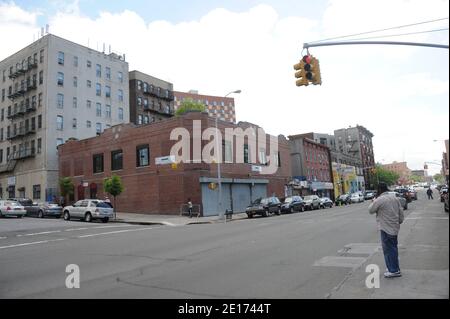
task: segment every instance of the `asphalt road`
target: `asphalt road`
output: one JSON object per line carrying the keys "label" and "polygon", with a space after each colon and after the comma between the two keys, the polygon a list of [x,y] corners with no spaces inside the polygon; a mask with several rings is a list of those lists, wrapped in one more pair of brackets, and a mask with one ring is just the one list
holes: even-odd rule
{"label": "asphalt road", "polygon": [[[367,258],[367,254],[353,254],[350,259],[345,259],[347,248],[360,244],[378,245],[379,238],[374,217],[369,215],[367,209],[369,202],[309,212],[240,220],[227,223],[179,226],[145,226],[75,222],[52,219],[0,219],[0,298],[324,298],[347,277],[355,263]],[[70,289],[66,288],[66,267],[70,264],[77,264],[80,270],[80,289]],[[423,206],[426,199],[422,195],[418,201],[411,203],[406,215]],[[448,217],[446,230],[448,239]]]}

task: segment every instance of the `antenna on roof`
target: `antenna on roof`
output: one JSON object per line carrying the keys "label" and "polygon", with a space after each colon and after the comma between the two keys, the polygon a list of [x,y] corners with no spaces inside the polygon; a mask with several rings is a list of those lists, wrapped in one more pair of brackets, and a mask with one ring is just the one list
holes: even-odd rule
{"label": "antenna on roof", "polygon": [[46,34],[49,34],[49,24],[46,24]]}

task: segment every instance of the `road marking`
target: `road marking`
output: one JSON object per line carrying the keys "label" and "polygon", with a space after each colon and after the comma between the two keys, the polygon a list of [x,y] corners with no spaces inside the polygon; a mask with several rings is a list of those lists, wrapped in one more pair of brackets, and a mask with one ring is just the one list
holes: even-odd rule
{"label": "road marking", "polygon": [[148,228],[132,229],[116,231],[101,233],[86,235],[78,236],[78,238],[84,238],[97,236],[104,235],[113,234],[129,232],[140,231],[145,230],[149,230],[154,228],[152,227]]}
{"label": "road marking", "polygon": [[35,233],[25,234],[21,234],[15,236],[19,237],[31,236],[40,235],[54,233],[58,233],[62,231],[58,230],[55,230],[57,231],[50,231]]}
{"label": "road marking", "polygon": [[113,225],[109,226],[98,226],[92,227],[74,228],[64,230],[67,232],[72,231],[84,230],[93,229],[116,228],[125,227],[137,227],[137,225]]}
{"label": "road marking", "polygon": [[349,254],[364,254],[371,255],[377,252],[381,247],[379,244],[375,243],[350,243],[352,244],[345,245],[345,248],[338,251],[338,253]]}
{"label": "road marking", "polygon": [[407,220],[417,220],[430,219],[443,220],[447,220],[450,218],[448,217],[408,217],[404,219]]}
{"label": "road marking", "polygon": [[0,249],[4,249],[17,247],[26,246],[35,245],[39,244],[52,242],[61,241],[65,240],[65,238],[61,239],[59,239],[49,240],[33,242],[19,244],[4,246],[0,246]]}
{"label": "road marking", "polygon": [[0,237],[0,239],[6,239],[8,237]]}

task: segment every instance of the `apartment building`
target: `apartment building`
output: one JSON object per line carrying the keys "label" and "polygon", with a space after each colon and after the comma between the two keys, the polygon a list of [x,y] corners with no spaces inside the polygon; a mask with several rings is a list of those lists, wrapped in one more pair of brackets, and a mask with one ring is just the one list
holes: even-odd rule
{"label": "apartment building", "polygon": [[175,109],[177,110],[183,100],[187,98],[190,98],[197,102],[205,105],[207,111],[209,116],[233,123],[236,123],[236,118],[235,105],[234,98],[217,96],[205,95],[200,94],[195,90],[191,90],[188,92],[180,92],[176,91],[174,92],[175,98]]}
{"label": "apartment building", "polygon": [[143,73],[138,71],[131,71],[129,74],[130,118],[130,122],[139,125],[157,122],[174,116],[174,101],[173,84]]}
{"label": "apartment building", "polygon": [[364,179],[365,189],[374,189],[376,178],[372,172],[372,170],[375,166],[374,153],[372,139],[374,135],[369,130],[362,126],[358,125],[356,127],[352,127],[336,130],[334,131],[336,150],[341,153],[359,159],[362,165]]}
{"label": "apartment building", "polygon": [[28,197],[38,201],[51,200],[58,195],[58,161],[57,146],[71,139],[82,139],[95,136],[107,128],[117,124],[129,122],[128,65],[124,57],[113,53],[102,53],[50,34],[48,34],[0,62],[0,182],[0,194],[2,198],[13,197]]}

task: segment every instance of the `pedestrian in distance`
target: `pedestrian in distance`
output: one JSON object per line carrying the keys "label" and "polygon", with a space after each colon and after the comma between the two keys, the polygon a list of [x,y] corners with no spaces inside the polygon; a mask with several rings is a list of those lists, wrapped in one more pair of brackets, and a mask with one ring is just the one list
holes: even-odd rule
{"label": "pedestrian in distance", "polygon": [[369,206],[369,214],[376,214],[376,218],[381,237],[381,242],[387,270],[383,275],[387,278],[400,277],[401,275],[398,256],[398,235],[400,228],[400,224],[403,224],[404,217],[402,205],[396,196],[388,193],[388,188],[386,183],[380,183],[378,187],[378,197],[372,200],[372,202]]}
{"label": "pedestrian in distance", "polygon": [[188,198],[187,207],[188,205],[189,218],[192,218],[193,205],[191,200],[192,199]]}
{"label": "pedestrian in distance", "polygon": [[428,188],[427,192],[426,192],[428,197],[428,201],[429,200],[435,199],[433,197],[433,192],[431,188]]}

